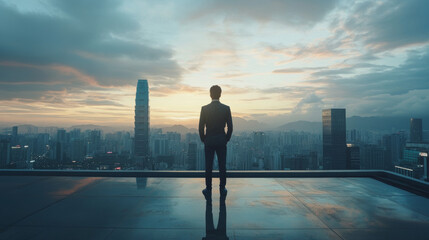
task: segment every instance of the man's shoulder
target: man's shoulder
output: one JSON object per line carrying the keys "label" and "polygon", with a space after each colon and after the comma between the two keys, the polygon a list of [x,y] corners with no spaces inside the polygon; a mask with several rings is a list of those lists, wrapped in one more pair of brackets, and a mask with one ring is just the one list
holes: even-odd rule
{"label": "man's shoulder", "polygon": [[230,108],[228,105],[221,103],[220,104],[221,106],[225,108],[229,108],[228,109]]}
{"label": "man's shoulder", "polygon": [[209,104],[205,105],[204,105],[200,108],[204,109],[209,107],[211,105]]}
{"label": "man's shoulder", "polygon": [[209,109],[215,107],[215,105],[220,106],[223,108],[228,109],[229,109],[229,106],[220,102],[212,102],[210,103],[202,106],[202,109]]}

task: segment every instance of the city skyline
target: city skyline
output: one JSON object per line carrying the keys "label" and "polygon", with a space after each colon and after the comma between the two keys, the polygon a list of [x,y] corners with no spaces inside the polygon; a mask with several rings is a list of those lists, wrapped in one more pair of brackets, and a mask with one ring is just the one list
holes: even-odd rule
{"label": "city skyline", "polygon": [[[317,170],[372,169],[393,171],[403,175],[419,179],[427,180],[427,164],[424,158],[429,148],[429,131],[423,131],[423,119],[409,118],[409,131],[394,129],[357,129],[353,126],[347,130],[346,108],[332,108],[322,110],[322,132],[293,129],[278,129],[274,131],[236,131],[228,146],[227,168],[235,170]],[[133,170],[137,169],[156,170],[204,170],[204,146],[197,132],[187,131],[183,132],[183,128],[170,128],[166,130],[159,128],[150,128],[149,119],[149,88],[148,81],[139,79],[137,83],[135,102],[135,121],[134,136],[125,130],[107,133],[99,129],[81,129],[76,127],[68,131],[58,128],[47,128],[39,132],[37,127],[30,127],[31,131],[21,133],[18,126],[14,126],[0,134],[0,168],[23,169],[60,169]],[[382,119],[382,124],[386,125],[386,119]]]}
{"label": "city skyline", "polygon": [[[227,164],[228,169],[237,170],[304,170],[378,169],[394,171],[404,175],[419,178],[423,177],[421,153],[426,153],[429,148],[428,130],[424,134],[418,119],[410,119],[410,131],[402,131],[346,130],[345,109],[324,109],[323,114],[323,133],[291,130],[239,132],[233,136],[228,147],[229,154]],[[181,133],[171,130],[152,128],[149,133],[136,139],[130,132],[124,131],[106,133],[98,129],[52,129],[48,132],[38,132],[36,127],[32,132],[21,131],[19,126],[10,127],[10,133],[4,132],[0,136],[0,164],[1,168],[24,169],[70,169],[125,170],[142,169],[163,170],[204,170],[203,144],[196,132]],[[143,105],[147,105],[147,88],[146,81],[139,80],[136,104],[143,100]],[[422,136],[424,141],[415,142],[413,135]],[[139,112],[147,106],[137,104]],[[148,146],[144,147],[144,140],[147,136]],[[149,152],[146,156],[141,152]]]}
{"label": "city skyline", "polygon": [[136,79],[145,78],[151,80],[151,120],[154,125],[175,125],[196,126],[200,106],[210,101],[208,90],[211,85],[218,84],[223,88],[222,101],[231,106],[233,116],[277,125],[298,120],[320,121],[320,114],[323,108],[346,108],[349,116],[402,116],[424,118],[429,101],[427,84],[429,51],[429,31],[425,25],[428,20],[429,3],[425,1],[359,1],[351,4],[347,1],[272,1],[262,4],[256,1],[231,3],[227,1],[207,2],[176,1],[172,3],[128,1],[109,1],[102,4],[74,1],[17,1],[1,0],[0,5],[0,20],[10,24],[0,26],[5,37],[0,40],[0,123],[47,125],[59,124],[65,126],[88,124],[130,126],[133,121],[133,105]]}

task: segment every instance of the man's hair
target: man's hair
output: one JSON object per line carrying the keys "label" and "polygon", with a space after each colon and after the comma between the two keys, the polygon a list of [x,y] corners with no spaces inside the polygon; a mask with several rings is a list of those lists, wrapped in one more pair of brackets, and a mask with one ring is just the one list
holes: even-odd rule
{"label": "man's hair", "polygon": [[219,99],[221,95],[222,90],[221,89],[218,85],[213,85],[210,89],[210,95],[212,99]]}

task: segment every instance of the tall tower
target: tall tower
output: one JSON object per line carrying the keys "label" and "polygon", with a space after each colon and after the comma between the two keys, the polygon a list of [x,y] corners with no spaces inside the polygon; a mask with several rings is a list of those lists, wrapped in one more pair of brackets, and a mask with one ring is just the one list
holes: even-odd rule
{"label": "tall tower", "polygon": [[410,121],[410,142],[413,143],[421,143],[422,141],[422,119],[415,118],[411,118]]}
{"label": "tall tower", "polygon": [[59,164],[60,163],[64,163],[66,156],[66,130],[62,129],[58,129],[60,130],[57,130],[57,134],[56,151],[56,158]]}
{"label": "tall tower", "polygon": [[17,145],[18,143],[18,126],[13,126],[12,131],[12,139],[11,144],[13,145]]}
{"label": "tall tower", "polygon": [[323,169],[328,170],[342,169],[346,169],[346,116],[345,109],[324,109],[322,113],[323,129]]}
{"label": "tall tower", "polygon": [[1,138],[0,136],[0,168],[6,168],[7,166],[10,162],[11,142],[10,139],[6,138]]}
{"label": "tall tower", "polygon": [[150,168],[148,161],[150,152],[149,151],[149,95],[148,80],[138,80],[135,103],[135,116],[134,153],[140,167],[145,168],[145,167]]}

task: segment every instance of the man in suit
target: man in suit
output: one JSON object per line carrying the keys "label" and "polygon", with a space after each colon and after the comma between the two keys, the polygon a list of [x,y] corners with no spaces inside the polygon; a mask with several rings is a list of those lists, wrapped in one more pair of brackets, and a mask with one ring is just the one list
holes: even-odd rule
{"label": "man in suit", "polygon": [[[205,145],[205,164],[206,168],[205,173],[206,188],[202,191],[206,199],[211,198],[212,182],[212,174],[214,154],[216,153],[218,161],[220,181],[219,189],[222,196],[226,196],[227,192],[225,187],[226,183],[226,160],[227,148],[226,146],[231,137],[233,129],[230,107],[219,102],[219,99],[221,95],[221,87],[215,85],[210,88],[210,95],[212,99],[211,103],[202,107],[199,122],[199,133],[201,140]],[[227,126],[227,131],[225,134],[225,126]]]}

